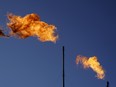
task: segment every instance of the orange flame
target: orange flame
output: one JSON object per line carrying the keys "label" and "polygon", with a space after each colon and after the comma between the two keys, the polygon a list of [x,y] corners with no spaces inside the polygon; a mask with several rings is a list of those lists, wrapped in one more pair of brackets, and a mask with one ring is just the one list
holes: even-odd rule
{"label": "orange flame", "polygon": [[38,37],[39,40],[43,42],[48,41],[56,42],[57,38],[58,40],[58,35],[55,35],[55,33],[56,27],[53,25],[49,25],[46,23],[40,20],[40,18],[37,14],[31,13],[33,14],[29,14],[23,17],[14,15],[12,14],[8,14],[8,18],[10,22],[6,24],[8,25],[7,26],[11,29],[10,35],[12,36],[16,36],[20,38],[26,38],[30,36],[34,36]]}
{"label": "orange flame", "polygon": [[105,71],[104,70],[98,61],[96,56],[95,56],[88,58],[84,56],[79,56],[81,55],[77,56],[76,61],[77,65],[80,61],[80,64],[81,62],[84,68],[89,68],[89,67],[93,69],[93,71],[94,71],[98,74],[96,75],[98,79],[103,79],[105,76]]}

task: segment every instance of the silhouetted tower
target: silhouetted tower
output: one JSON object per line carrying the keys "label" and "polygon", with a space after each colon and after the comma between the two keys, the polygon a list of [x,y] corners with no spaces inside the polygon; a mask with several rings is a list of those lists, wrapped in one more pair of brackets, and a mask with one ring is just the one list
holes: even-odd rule
{"label": "silhouetted tower", "polygon": [[109,81],[107,81],[107,86],[105,87],[109,87]]}
{"label": "silhouetted tower", "polygon": [[64,60],[65,57],[64,50],[65,50],[63,45],[62,49],[63,55],[63,87],[65,87],[65,58]]}

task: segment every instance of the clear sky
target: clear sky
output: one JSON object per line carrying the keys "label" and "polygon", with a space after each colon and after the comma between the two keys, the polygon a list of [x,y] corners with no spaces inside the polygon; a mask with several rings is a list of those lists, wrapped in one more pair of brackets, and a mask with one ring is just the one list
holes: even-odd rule
{"label": "clear sky", "polygon": [[[30,13],[36,13],[40,16],[42,20],[50,24],[56,25],[57,29],[57,33],[59,34],[59,38],[55,44],[51,42],[40,42],[37,38],[31,37],[24,39],[17,39],[12,37],[10,38],[0,38],[0,87],[62,87],[62,46],[65,46],[65,59],[66,65],[65,63],[66,81],[66,87],[106,87],[106,82],[108,79],[110,83],[110,87],[115,87],[116,83],[116,26],[116,0],[0,0],[0,24],[4,29],[5,33],[8,28],[5,26],[8,21],[6,15],[9,13],[13,13],[17,15],[23,16]],[[89,57],[93,56],[97,56],[101,64],[104,68],[106,72],[106,76],[104,80],[100,80],[95,77],[96,73],[90,69],[84,70],[82,65],[76,65],[75,59],[77,55],[83,55]]]}

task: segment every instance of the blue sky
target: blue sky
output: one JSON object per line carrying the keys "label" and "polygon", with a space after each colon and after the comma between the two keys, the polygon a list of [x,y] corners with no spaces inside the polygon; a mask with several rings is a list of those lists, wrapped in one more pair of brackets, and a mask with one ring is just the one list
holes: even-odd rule
{"label": "blue sky", "polygon": [[[56,44],[49,42],[40,42],[37,38],[31,37],[24,39],[17,39],[12,37],[10,38],[0,38],[0,54],[1,52],[0,61],[0,86],[3,87],[62,87],[62,46],[65,46],[65,59],[66,65],[65,63],[66,81],[66,87],[106,87],[106,81],[109,80],[111,87],[114,87],[116,83],[115,84],[116,78],[115,79],[116,68],[115,70],[116,62],[115,64],[116,58],[116,45],[115,47],[116,41],[116,1],[114,0],[57,0],[19,0],[0,0],[0,24],[4,29],[5,33],[7,29],[6,24],[8,20],[6,16],[9,13],[13,13],[17,15],[23,16],[30,13],[36,13],[41,16],[41,20],[47,22],[47,23],[56,25],[57,29],[57,33],[59,34],[59,38]],[[84,70],[81,65],[76,65],[75,61],[77,55],[83,55],[88,57],[93,56],[97,56],[101,64],[104,68],[106,72],[106,76],[104,80],[100,80],[95,77],[95,73],[90,69]]]}

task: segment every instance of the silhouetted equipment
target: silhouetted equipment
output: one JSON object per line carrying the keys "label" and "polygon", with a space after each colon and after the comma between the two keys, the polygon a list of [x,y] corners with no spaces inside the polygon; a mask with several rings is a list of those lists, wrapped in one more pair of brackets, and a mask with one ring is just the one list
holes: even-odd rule
{"label": "silhouetted equipment", "polygon": [[5,36],[2,30],[0,30],[0,36]]}
{"label": "silhouetted equipment", "polygon": [[4,34],[2,29],[0,27],[0,37],[10,37],[10,35],[6,35]]}
{"label": "silhouetted equipment", "polygon": [[105,87],[109,87],[109,81],[107,81],[107,86]]}
{"label": "silhouetted equipment", "polygon": [[65,58],[64,60],[65,57],[64,50],[65,50],[63,45],[62,49],[63,53],[63,87],[65,87]]}

